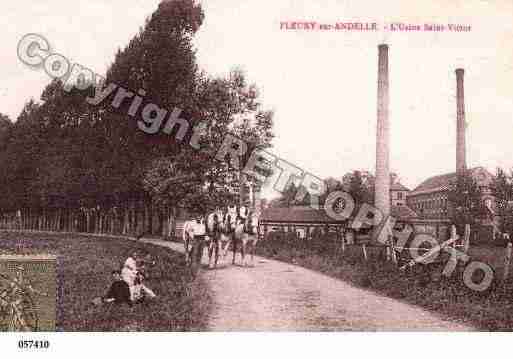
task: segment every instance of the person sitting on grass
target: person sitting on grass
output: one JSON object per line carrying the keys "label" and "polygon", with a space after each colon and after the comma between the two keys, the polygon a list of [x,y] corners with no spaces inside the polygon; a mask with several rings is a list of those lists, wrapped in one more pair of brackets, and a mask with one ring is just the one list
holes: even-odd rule
{"label": "person sitting on grass", "polygon": [[144,276],[141,272],[137,272],[136,278],[134,282],[134,286],[132,287],[131,298],[133,302],[140,302],[147,298],[151,299],[156,298],[156,294],[150,289],[144,285],[143,280],[144,282]]}
{"label": "person sitting on grass", "polygon": [[121,278],[121,273],[118,269],[112,272],[114,280],[108,292],[101,300],[105,303],[110,303],[121,304],[126,303],[131,306],[132,306],[130,291],[128,284]]}
{"label": "person sitting on grass", "polygon": [[127,283],[131,290],[134,285],[137,273],[137,263],[138,253],[134,252],[125,262],[121,271],[121,276],[123,280]]}
{"label": "person sitting on grass", "polygon": [[126,282],[129,288],[130,292],[130,297],[133,302],[140,301],[141,298],[146,297],[151,298],[155,298],[156,296],[154,292],[143,284],[144,276],[138,265],[139,257],[140,259],[139,253],[135,252],[125,262],[123,268],[121,272],[122,279]]}

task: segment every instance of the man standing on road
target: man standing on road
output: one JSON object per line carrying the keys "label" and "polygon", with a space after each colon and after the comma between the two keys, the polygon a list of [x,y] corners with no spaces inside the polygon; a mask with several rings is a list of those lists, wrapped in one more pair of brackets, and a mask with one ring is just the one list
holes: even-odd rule
{"label": "man standing on road", "polygon": [[193,251],[191,260],[196,270],[201,265],[201,261],[203,253],[203,250],[206,233],[206,225],[204,220],[202,216],[198,216],[196,219],[196,222],[194,226],[194,232]]}

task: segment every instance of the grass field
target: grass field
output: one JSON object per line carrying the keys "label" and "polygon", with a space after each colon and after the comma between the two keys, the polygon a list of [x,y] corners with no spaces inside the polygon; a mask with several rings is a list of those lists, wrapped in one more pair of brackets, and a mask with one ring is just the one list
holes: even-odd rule
{"label": "grass field", "polygon": [[258,254],[271,258],[300,265],[352,283],[357,286],[369,289],[387,296],[420,306],[439,314],[444,318],[467,323],[483,330],[498,330],[509,331],[513,330],[513,281],[511,276],[506,282],[502,281],[504,257],[504,247],[471,247],[469,253],[472,259],[487,262],[495,271],[495,279],[491,287],[483,292],[472,291],[464,285],[462,278],[463,266],[458,266],[449,279],[440,275],[445,264],[427,266],[419,265],[406,272],[399,271],[397,267],[390,262],[384,261],[381,251],[374,247],[367,247],[369,261],[364,261],[361,246],[347,246],[344,253],[337,252],[333,239],[323,239],[315,241],[300,241],[274,236],[259,243]]}
{"label": "grass field", "polygon": [[[184,256],[169,250],[149,244],[138,243],[127,240],[76,235],[44,234],[35,234],[0,232],[0,254],[30,254],[49,253],[59,256],[57,326],[58,330],[69,331],[194,331],[204,329],[210,304],[209,292],[199,276],[195,281],[184,265]],[[152,257],[158,263],[152,270],[146,283],[158,296],[155,300],[133,306],[108,304],[101,306],[90,305],[91,300],[105,294],[111,283],[111,271],[119,268],[125,260],[135,249]]]}

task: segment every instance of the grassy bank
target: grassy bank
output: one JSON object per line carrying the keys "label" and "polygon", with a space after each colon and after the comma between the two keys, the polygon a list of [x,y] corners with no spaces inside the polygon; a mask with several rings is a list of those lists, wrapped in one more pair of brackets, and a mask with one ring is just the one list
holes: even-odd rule
{"label": "grassy bank", "polygon": [[[0,253],[16,253],[20,254],[49,253],[58,255],[60,260],[59,271],[59,296],[57,327],[65,331],[192,331],[204,329],[210,304],[210,297],[205,285],[200,278],[193,280],[189,271],[184,265],[184,259],[182,255],[166,249],[149,244],[139,243],[126,240],[75,235],[43,234],[35,234],[0,232]],[[136,250],[149,255],[156,263],[145,284],[159,296],[155,300],[130,307],[126,305],[113,305],[94,306],[90,304],[92,299],[106,294],[111,282],[111,271],[119,268],[127,257]]]}
{"label": "grassy bank", "polygon": [[462,278],[463,266],[459,266],[448,279],[440,274],[445,264],[427,266],[418,265],[406,272],[400,271],[390,262],[386,262],[378,248],[367,248],[368,261],[364,260],[361,246],[348,246],[342,254],[332,237],[307,242],[284,237],[279,234],[272,234],[269,238],[259,243],[257,251],[259,255],[299,265],[352,283],[360,287],[369,289],[384,295],[417,305],[439,314],[445,318],[470,324],[482,330],[513,330],[513,305],[512,301],[513,285],[511,278],[507,282],[502,281],[502,268],[503,248],[472,247],[470,253],[473,260],[479,259],[487,261],[495,270],[495,281],[489,289],[483,292],[472,291],[464,284]]}

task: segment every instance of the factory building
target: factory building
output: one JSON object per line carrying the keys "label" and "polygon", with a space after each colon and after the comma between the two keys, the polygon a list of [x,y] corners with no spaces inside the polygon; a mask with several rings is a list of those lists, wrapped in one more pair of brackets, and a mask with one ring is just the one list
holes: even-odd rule
{"label": "factory building", "polygon": [[454,172],[440,175],[433,176],[425,180],[407,195],[406,203],[421,219],[432,220],[449,221],[453,216],[455,209],[450,201],[449,194],[450,190],[456,183],[458,175],[468,172],[481,188],[483,195],[482,199],[485,210],[481,218],[476,218],[480,223],[482,228],[479,229],[481,236],[489,237],[493,235],[496,218],[494,211],[494,198],[491,193],[490,187],[493,180],[493,175],[483,167],[478,167],[467,169],[466,152],[464,85],[464,69],[458,69],[455,71],[456,77],[456,100],[457,104],[456,149],[456,167]]}

